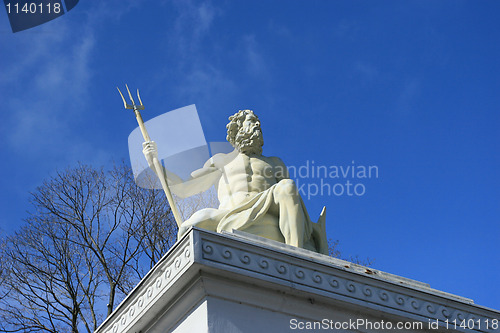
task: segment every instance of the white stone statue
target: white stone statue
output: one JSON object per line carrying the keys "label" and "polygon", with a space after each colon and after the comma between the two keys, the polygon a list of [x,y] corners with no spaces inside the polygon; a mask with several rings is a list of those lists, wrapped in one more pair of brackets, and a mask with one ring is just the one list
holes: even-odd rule
{"label": "white stone statue", "polygon": [[[179,226],[179,238],[192,226],[219,232],[226,231],[239,230],[298,247],[307,249],[328,255],[328,250],[325,227],[325,210],[324,208],[317,223],[312,222],[308,214],[303,201],[293,180],[289,179],[288,170],[279,157],[267,157],[262,155],[263,139],[259,120],[252,110],[242,110],[228,118],[230,122],[227,126],[227,139],[236,149],[230,154],[218,154],[209,159],[201,169],[194,171],[191,175],[192,179],[200,179],[200,182],[187,182],[185,187],[176,184],[176,192],[182,192],[183,197],[208,190],[215,181],[220,204],[218,209],[206,208],[196,212]],[[143,152],[150,166],[154,170],[153,162],[158,153],[154,141],[148,141],[143,143]],[[175,183],[180,183],[179,178],[165,170],[169,182],[175,178]]]}

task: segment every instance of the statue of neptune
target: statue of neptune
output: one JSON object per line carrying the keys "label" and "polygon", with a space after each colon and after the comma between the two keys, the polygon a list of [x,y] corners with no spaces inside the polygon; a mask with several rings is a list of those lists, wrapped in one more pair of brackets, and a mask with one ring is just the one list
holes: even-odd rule
{"label": "statue of neptune", "polygon": [[[208,160],[202,168],[193,172],[191,178],[200,179],[195,188],[188,186],[182,190],[187,196],[207,190],[216,182],[217,192],[220,204],[218,209],[206,208],[196,212],[179,227],[179,238],[192,226],[198,227],[217,232],[239,230],[298,247],[307,249],[328,255],[325,227],[325,210],[324,208],[317,223],[312,222],[308,214],[303,201],[293,180],[289,179],[288,170],[279,157],[267,157],[262,155],[263,138],[258,117],[250,110],[241,110],[229,118],[230,121],[227,126],[227,139],[235,149],[231,154],[217,154]],[[143,152],[150,166],[154,170],[153,159],[157,154],[156,144],[152,141],[143,143]],[[169,180],[178,177],[165,170]],[[212,174],[217,178],[211,177],[203,177]]]}

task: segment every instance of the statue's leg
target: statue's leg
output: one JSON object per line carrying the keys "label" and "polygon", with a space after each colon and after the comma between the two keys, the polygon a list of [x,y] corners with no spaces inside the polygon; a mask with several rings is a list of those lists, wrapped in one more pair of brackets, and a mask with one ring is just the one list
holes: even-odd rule
{"label": "statue's leg", "polygon": [[215,209],[211,208],[206,208],[196,212],[187,220],[182,223],[178,231],[178,239],[191,227],[196,227],[212,231],[216,231],[217,226],[221,218],[228,212],[224,210]]}
{"label": "statue's leg", "polygon": [[294,181],[289,179],[284,179],[279,182],[275,188],[273,193],[274,199],[274,206],[271,211],[275,214],[279,214],[279,226],[285,240],[285,243],[291,245],[303,248],[305,240],[310,237],[310,233],[306,235],[306,225],[308,221],[306,214],[304,211],[303,204]]}

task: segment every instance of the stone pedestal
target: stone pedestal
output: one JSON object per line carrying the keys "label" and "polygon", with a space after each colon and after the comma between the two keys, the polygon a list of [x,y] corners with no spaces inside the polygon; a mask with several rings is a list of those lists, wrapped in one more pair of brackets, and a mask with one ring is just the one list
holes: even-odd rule
{"label": "stone pedestal", "polygon": [[[500,312],[473,304],[472,300],[432,289],[426,284],[357,265],[241,232],[219,234],[199,229],[192,229],[168,252],[100,327],[96,332],[185,332],[189,333],[216,332],[311,332],[315,331],[348,332],[385,332],[391,330],[403,332],[500,332]],[[462,322],[468,327],[459,327]]]}

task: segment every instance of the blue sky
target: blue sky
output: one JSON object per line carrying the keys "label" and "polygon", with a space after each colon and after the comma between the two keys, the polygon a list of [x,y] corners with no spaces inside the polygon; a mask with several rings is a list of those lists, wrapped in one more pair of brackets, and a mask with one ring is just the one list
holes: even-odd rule
{"label": "blue sky", "polygon": [[[81,1],[72,11],[49,23],[13,35],[4,10],[0,10],[0,98],[3,110],[0,125],[2,188],[0,227],[7,233],[19,227],[29,208],[29,193],[57,170],[75,165],[79,161],[97,166],[128,158],[127,137],[136,125],[134,115],[124,109],[115,86],[139,88],[146,108],[142,116],[147,120],[164,112],[191,104],[196,104],[208,141],[224,141],[227,117],[240,109],[252,108],[262,121],[265,155],[279,155],[287,165],[298,167],[310,163],[327,166],[378,166],[378,179],[325,179],[330,184],[363,183],[365,195],[316,195],[305,201],[313,220],[325,204],[327,208],[327,232],[331,239],[339,239],[342,254],[375,258],[374,268],[429,283],[431,287],[473,299],[477,304],[500,309],[500,292],[497,284],[500,271],[500,159],[498,155],[500,115],[500,33],[498,1],[183,1]],[[317,184],[322,180],[312,178],[299,180]]]}

